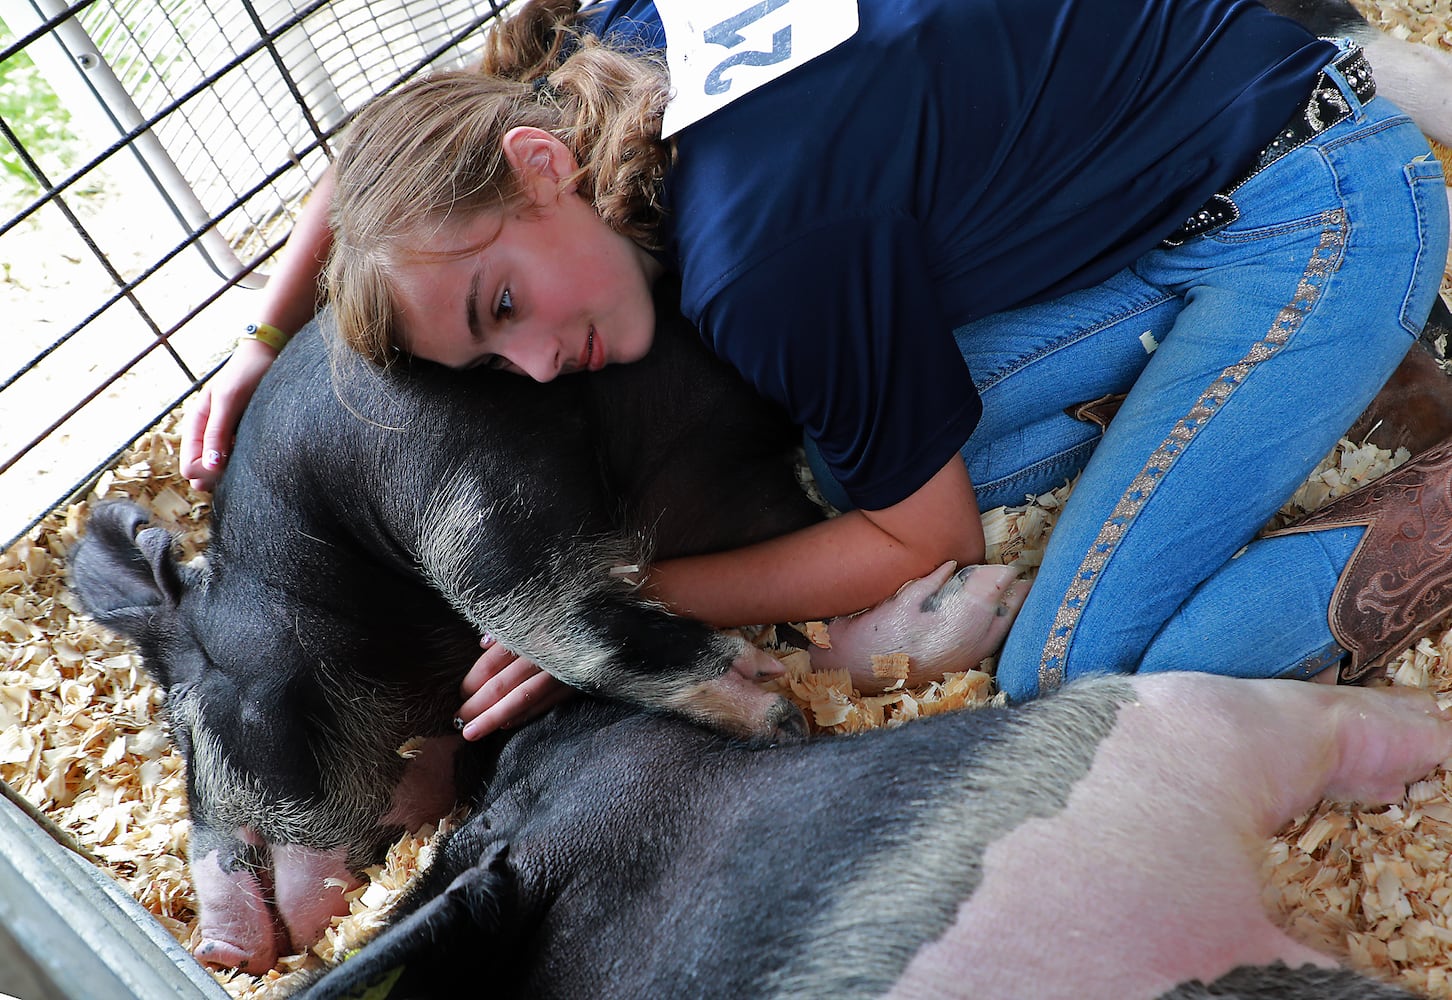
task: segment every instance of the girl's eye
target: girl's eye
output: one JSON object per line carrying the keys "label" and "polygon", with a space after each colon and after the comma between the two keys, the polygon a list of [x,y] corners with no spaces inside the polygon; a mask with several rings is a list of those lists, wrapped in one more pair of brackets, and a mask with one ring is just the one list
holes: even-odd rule
{"label": "girl's eye", "polygon": [[490,370],[503,370],[508,366],[509,362],[504,357],[497,355],[488,355],[483,362],[483,367]]}
{"label": "girl's eye", "polygon": [[508,319],[513,313],[512,293],[507,287],[502,293],[498,304],[495,310],[495,319]]}

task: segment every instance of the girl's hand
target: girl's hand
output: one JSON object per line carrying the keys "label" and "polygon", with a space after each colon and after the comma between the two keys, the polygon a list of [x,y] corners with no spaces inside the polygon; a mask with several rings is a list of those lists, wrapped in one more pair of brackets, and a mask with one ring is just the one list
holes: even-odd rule
{"label": "girl's hand", "polygon": [[486,635],[481,641],[484,651],[466,676],[461,686],[461,693],[466,699],[455,720],[466,740],[477,740],[499,729],[515,727],[542,714],[574,694],[574,690],[542,670],[531,661],[521,658]]}
{"label": "girl's hand", "polygon": [[207,382],[188,406],[181,427],[181,473],[197,491],[210,491],[222,474],[234,443],[236,430],[245,409],[263,376],[277,355],[277,351],[269,345],[253,339],[242,339],[226,364]]}

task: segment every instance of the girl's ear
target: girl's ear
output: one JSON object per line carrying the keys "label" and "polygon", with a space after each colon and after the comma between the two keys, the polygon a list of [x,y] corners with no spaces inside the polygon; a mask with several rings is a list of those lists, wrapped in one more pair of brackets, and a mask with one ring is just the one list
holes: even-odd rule
{"label": "girl's ear", "polygon": [[562,194],[573,193],[578,189],[575,177],[579,167],[568,147],[554,135],[546,130],[528,126],[517,126],[506,133],[503,139],[503,153],[519,180],[521,188],[534,204],[541,206],[552,203]]}

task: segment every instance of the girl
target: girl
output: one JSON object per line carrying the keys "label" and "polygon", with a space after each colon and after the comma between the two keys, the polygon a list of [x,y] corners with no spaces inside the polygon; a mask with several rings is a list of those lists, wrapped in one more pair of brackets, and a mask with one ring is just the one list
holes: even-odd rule
{"label": "girl", "polygon": [[[358,351],[383,364],[398,351],[451,366],[497,366],[541,380],[640,358],[653,336],[650,285],[666,270],[681,275],[683,309],[710,345],[803,427],[816,473],[844,516],[756,548],[653,565],[645,584],[669,606],[716,624],[824,618],[868,607],[948,559],[969,566],[984,559],[980,511],[1080,478],[998,662],[998,684],[1017,701],[1087,672],[1193,669],[1245,676],[1358,677],[1417,636],[1380,611],[1358,618],[1382,569],[1420,596],[1416,623],[1452,606],[1452,590],[1428,557],[1452,546],[1452,518],[1439,517],[1389,551],[1401,525],[1355,501],[1278,537],[1254,537],[1385,382],[1428,316],[1447,252],[1442,171],[1415,125],[1376,90],[1360,50],[1316,38],[1250,0],[906,0],[894,3],[686,5],[669,33],[673,91],[660,61],[661,21],[651,3],[608,2],[576,19],[572,2],[537,1],[493,31],[480,72],[441,74],[374,101],[355,121],[330,194],[328,288],[341,332]],[[471,736],[559,697],[548,677],[492,648],[465,684]],[[1452,461],[1437,448],[1386,481],[1394,501],[1447,492]],[[1127,392],[1108,430],[1064,414],[1066,406]],[[685,126],[663,141],[661,119]]]}

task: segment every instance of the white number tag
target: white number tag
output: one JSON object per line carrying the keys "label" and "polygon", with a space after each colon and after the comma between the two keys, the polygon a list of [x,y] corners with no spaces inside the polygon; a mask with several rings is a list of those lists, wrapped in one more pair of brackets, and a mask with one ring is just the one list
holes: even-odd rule
{"label": "white number tag", "polygon": [[852,37],[858,29],[857,0],[655,0],[667,40],[666,54],[673,94],[664,113],[662,136],[667,137],[711,114],[740,97],[802,65]]}

